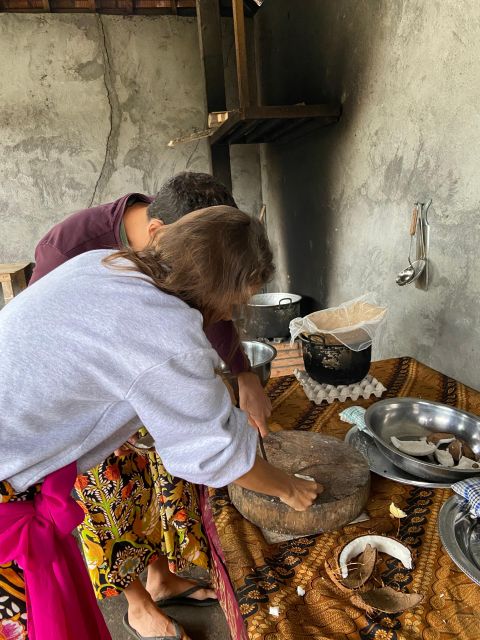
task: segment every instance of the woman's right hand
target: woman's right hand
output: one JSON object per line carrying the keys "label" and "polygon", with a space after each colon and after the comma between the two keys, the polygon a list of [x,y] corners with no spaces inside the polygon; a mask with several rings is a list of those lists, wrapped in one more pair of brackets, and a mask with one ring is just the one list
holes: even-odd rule
{"label": "woman's right hand", "polygon": [[313,503],[318,495],[322,493],[324,489],[323,485],[316,482],[295,477],[296,476],[288,476],[289,480],[285,495],[280,496],[280,500],[292,508],[297,511],[306,511]]}

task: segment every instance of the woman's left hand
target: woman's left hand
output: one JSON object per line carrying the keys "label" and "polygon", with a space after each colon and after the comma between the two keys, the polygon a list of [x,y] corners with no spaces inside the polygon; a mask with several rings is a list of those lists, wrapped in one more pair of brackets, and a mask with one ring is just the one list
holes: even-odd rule
{"label": "woman's left hand", "polygon": [[254,373],[249,371],[238,374],[239,402],[240,408],[247,414],[249,423],[258,430],[263,437],[269,434],[268,422],[272,409],[271,403],[262,385],[258,376]]}

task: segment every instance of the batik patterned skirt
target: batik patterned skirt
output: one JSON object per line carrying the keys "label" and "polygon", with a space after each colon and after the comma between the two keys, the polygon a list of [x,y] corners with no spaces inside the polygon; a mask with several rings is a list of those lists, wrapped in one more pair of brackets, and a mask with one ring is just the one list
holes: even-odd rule
{"label": "batik patterned skirt", "polygon": [[208,568],[208,546],[202,528],[196,487],[188,482],[171,476],[165,469],[159,456],[153,451],[144,454],[132,453],[120,457],[113,455],[91,471],[78,477],[75,487],[79,503],[85,511],[85,519],[79,530],[85,558],[97,598],[102,598],[117,595],[139,576],[148,565],[161,555],[167,556],[170,570],[176,573],[192,565]]}

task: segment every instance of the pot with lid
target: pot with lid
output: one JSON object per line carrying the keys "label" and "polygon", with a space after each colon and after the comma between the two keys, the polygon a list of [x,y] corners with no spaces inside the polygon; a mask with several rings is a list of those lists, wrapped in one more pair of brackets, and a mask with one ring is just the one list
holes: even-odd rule
{"label": "pot with lid", "polygon": [[247,336],[254,338],[270,339],[277,338],[284,338],[289,336],[289,325],[291,320],[300,315],[300,306],[301,296],[295,294],[283,292],[271,293],[258,294],[251,297],[247,305],[246,313],[243,319],[244,323],[244,330]]}

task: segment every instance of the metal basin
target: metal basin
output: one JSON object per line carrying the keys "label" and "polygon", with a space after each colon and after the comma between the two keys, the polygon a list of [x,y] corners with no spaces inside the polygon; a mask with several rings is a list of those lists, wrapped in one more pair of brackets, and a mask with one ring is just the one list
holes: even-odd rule
{"label": "metal basin", "polygon": [[394,447],[390,440],[391,436],[403,439],[410,437],[413,439],[428,435],[433,432],[449,432],[465,440],[476,454],[480,454],[480,417],[439,403],[413,398],[395,398],[377,402],[368,409],[365,415],[367,433],[372,436],[381,452],[395,465],[415,476],[434,481],[452,482],[479,474],[480,470],[450,468],[404,454]]}
{"label": "metal basin", "polygon": [[[267,385],[271,372],[271,363],[278,353],[272,345],[257,341],[242,341],[242,345],[251,365],[251,371],[258,375],[263,386]],[[226,364],[222,362],[220,368],[220,372],[227,380],[231,385],[238,398],[238,388],[236,376],[231,373]]]}

